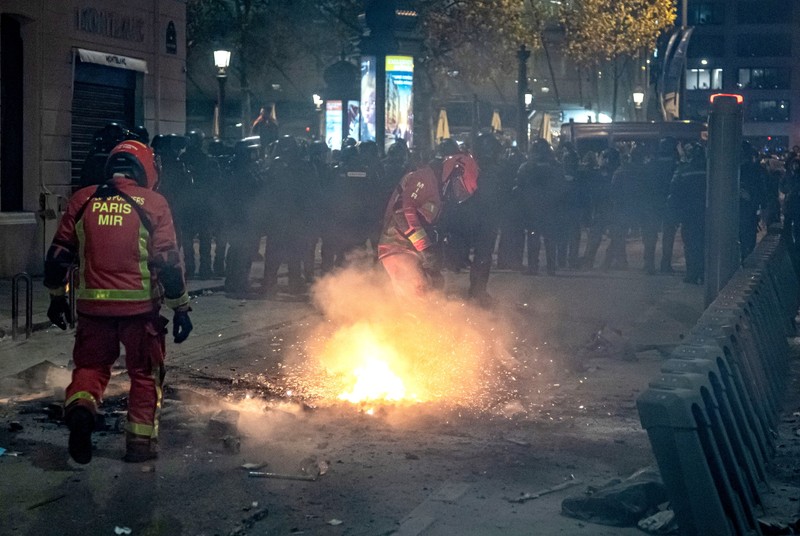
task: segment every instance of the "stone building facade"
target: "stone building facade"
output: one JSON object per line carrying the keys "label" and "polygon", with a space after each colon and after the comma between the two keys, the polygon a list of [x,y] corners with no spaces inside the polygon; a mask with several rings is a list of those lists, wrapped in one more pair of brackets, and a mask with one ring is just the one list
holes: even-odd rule
{"label": "stone building facade", "polygon": [[185,130],[186,98],[185,68],[186,52],[186,0],[0,0],[0,277],[8,277],[23,270],[35,275],[42,273],[42,262],[62,209],[74,189],[95,132],[108,122],[117,122],[129,129],[144,125],[151,135]]}

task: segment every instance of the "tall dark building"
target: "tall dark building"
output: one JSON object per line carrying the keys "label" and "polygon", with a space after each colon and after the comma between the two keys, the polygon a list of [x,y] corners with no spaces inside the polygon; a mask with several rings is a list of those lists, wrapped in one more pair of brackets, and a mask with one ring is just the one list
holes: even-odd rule
{"label": "tall dark building", "polygon": [[[778,151],[800,143],[800,2],[793,0],[688,0],[686,24],[695,28],[689,45],[686,76],[684,118],[705,120],[708,116],[710,95],[722,92],[744,95],[744,136],[758,147]],[[679,12],[676,24],[681,24],[683,14]]]}

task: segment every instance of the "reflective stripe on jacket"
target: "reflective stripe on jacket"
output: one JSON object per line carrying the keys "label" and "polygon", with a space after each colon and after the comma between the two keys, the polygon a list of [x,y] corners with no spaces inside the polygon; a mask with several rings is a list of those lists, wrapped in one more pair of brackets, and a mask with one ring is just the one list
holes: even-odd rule
{"label": "reflective stripe on jacket", "polygon": [[79,282],[76,290],[78,313],[101,316],[125,316],[146,313],[158,307],[163,294],[167,295],[166,304],[173,309],[188,302],[183,273],[183,265],[176,241],[172,217],[166,200],[158,193],[139,186],[132,179],[116,176],[105,191],[93,185],[80,190],[72,197],[62,218],[46,260],[45,285],[55,290],[65,283],[68,266],[76,262],[79,267]]}
{"label": "reflective stripe on jacket", "polygon": [[396,253],[412,251],[420,252],[433,245],[435,241],[430,231],[440,216],[443,204],[440,182],[432,167],[425,167],[406,174],[389,200],[384,219],[383,230],[378,247],[378,254],[380,258]]}

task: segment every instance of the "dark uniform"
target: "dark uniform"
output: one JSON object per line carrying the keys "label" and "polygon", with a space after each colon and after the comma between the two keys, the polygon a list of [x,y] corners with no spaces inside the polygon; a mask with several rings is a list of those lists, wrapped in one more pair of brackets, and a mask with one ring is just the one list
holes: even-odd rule
{"label": "dark uniform", "polygon": [[683,282],[694,284],[700,284],[704,281],[705,220],[706,182],[707,178],[705,148],[699,144],[692,144],[687,152],[688,161],[677,168],[670,187],[670,200],[671,206],[676,212],[681,226],[686,264],[686,275]]}
{"label": "dark uniform", "polygon": [[542,242],[544,242],[547,274],[554,275],[556,270],[556,241],[558,234],[558,220],[556,211],[564,192],[564,182],[563,171],[555,159],[551,146],[544,140],[536,140],[531,146],[529,160],[520,167],[517,176],[517,190],[521,198],[524,222],[528,236],[527,265],[529,274],[533,275],[538,274],[539,255]]}
{"label": "dark uniform", "polygon": [[584,256],[583,267],[587,269],[593,269],[597,253],[605,232],[612,225],[613,217],[613,206],[611,192],[611,183],[613,175],[620,164],[619,151],[610,147],[601,153],[599,168],[592,181],[590,187],[591,219],[589,227],[586,251]]}
{"label": "dark uniform", "polygon": [[226,187],[220,192],[225,210],[229,240],[225,284],[225,290],[228,297],[240,297],[251,292],[249,278],[252,262],[258,251],[261,231],[264,227],[263,216],[266,207],[262,198],[264,179],[260,158],[260,142],[251,138],[246,138],[236,143],[233,155],[223,174]]}
{"label": "dark uniform", "polygon": [[[186,212],[181,220],[184,230],[182,241],[187,273],[189,277],[195,276],[195,268],[198,267],[197,276],[202,279],[213,278],[213,268],[211,254],[213,234],[220,229],[221,207],[218,200],[219,186],[219,170],[215,161],[204,151],[203,144],[205,136],[201,131],[192,131],[187,134],[187,147],[180,156],[180,160],[191,177],[191,188],[185,192],[187,200]],[[198,264],[195,263],[194,242],[195,235],[198,239]],[[224,244],[218,252],[224,260],[225,250]],[[224,267],[224,261],[220,264]]]}
{"label": "dark uniform", "polygon": [[522,271],[525,242],[525,227],[521,212],[521,208],[518,197],[514,191],[517,173],[522,164],[526,161],[525,155],[515,147],[507,150],[500,162],[498,182],[500,201],[500,212],[499,217],[500,237],[498,245],[497,262],[498,269],[508,269]]}

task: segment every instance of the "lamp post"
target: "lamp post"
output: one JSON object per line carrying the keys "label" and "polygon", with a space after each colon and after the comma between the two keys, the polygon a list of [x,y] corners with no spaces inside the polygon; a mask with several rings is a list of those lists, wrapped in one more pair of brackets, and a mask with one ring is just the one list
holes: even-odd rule
{"label": "lamp post", "polygon": [[522,153],[527,153],[528,145],[528,119],[526,103],[526,93],[528,92],[527,75],[527,61],[531,54],[524,44],[521,44],[517,53],[518,61],[518,116],[517,145]]}
{"label": "lamp post", "polygon": [[634,105],[634,116],[635,120],[640,121],[642,120],[641,115],[641,111],[643,106],[645,95],[644,91],[641,87],[637,87],[632,94],[632,98]]}
{"label": "lamp post", "polygon": [[227,70],[230,64],[231,51],[223,49],[214,50],[214,64],[217,70],[218,90],[216,120],[214,126],[214,137],[220,139],[224,137],[224,119],[225,84],[227,77]]}

